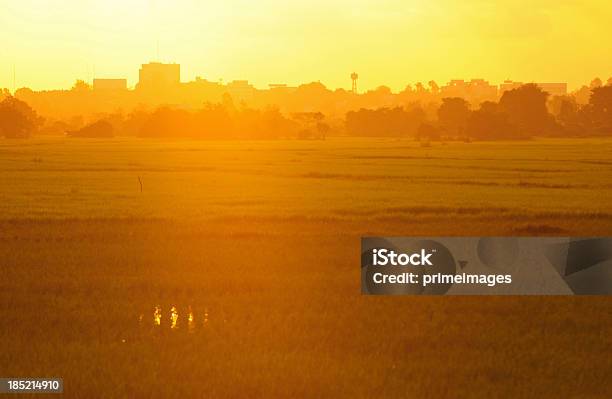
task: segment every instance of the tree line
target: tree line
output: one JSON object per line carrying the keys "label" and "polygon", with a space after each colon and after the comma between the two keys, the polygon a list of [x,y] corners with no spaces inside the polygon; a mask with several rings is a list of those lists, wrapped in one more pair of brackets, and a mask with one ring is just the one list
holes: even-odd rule
{"label": "tree line", "polygon": [[426,140],[447,139],[491,140],[506,139],[521,139],[537,136],[612,136],[612,84],[592,87],[588,103],[580,105],[573,96],[551,96],[534,84],[527,84],[518,88],[504,92],[498,102],[486,101],[474,109],[465,99],[457,97],[442,98],[441,103],[434,108],[429,103],[425,107],[418,101],[404,106],[365,108],[347,112],[342,123],[329,122],[323,113],[314,111],[284,114],[276,107],[257,109],[235,105],[229,95],[224,95],[221,103],[208,103],[197,109],[185,109],[174,106],[164,106],[151,110],[135,110],[127,115],[119,113],[101,115],[89,124],[78,121],[57,121],[47,123],[25,102],[7,94],[0,104],[0,135],[9,138],[23,138],[43,129],[49,129],[75,137],[110,137],[114,135],[129,135],[145,137],[180,137],[222,139],[257,139],[302,138],[319,139],[331,134],[336,135],[388,137],[413,137]]}
{"label": "tree line", "polygon": [[[116,135],[146,137],[162,137],[220,139],[275,139],[284,138],[323,139],[330,130],[323,114],[319,112],[298,112],[287,115],[282,114],[277,108],[254,109],[245,107],[236,107],[229,95],[223,97],[223,102],[218,104],[208,103],[195,110],[169,106],[161,106],[151,111],[143,110],[136,110],[125,116],[120,113],[106,114],[89,123],[78,121],[55,121],[44,127],[54,133],[65,134],[70,137],[93,138],[108,138]],[[9,138],[26,138],[40,130],[44,120],[26,103],[10,95],[0,102],[0,135]]]}
{"label": "tree line", "polygon": [[484,140],[513,139],[521,139],[537,136],[612,136],[612,85],[593,87],[588,104],[579,105],[572,96],[561,96],[550,99],[548,94],[535,84],[527,84],[504,93],[498,102],[486,101],[474,110],[465,99],[457,97],[443,98],[437,111],[435,119],[429,120],[425,117],[425,112],[417,105],[410,108],[397,107],[392,108],[364,109],[348,112],[346,116],[346,130],[349,135],[360,136],[366,135],[381,136],[413,136],[418,138],[434,140],[444,138]]}

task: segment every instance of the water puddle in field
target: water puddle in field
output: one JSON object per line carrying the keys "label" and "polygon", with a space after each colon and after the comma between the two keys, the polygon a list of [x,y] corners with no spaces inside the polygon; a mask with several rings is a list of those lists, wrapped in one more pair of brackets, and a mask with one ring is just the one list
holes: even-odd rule
{"label": "water puddle in field", "polygon": [[188,324],[188,330],[190,333],[194,332],[195,328],[194,316],[191,307],[189,307],[188,312],[187,318]]}
{"label": "water puddle in field", "polygon": [[[153,315],[153,321],[155,326],[160,326],[161,324],[161,317],[162,319],[161,308],[157,306],[156,305]],[[142,319],[142,314],[141,316],[141,321]]]}
{"label": "water puddle in field", "polygon": [[[203,329],[209,326],[211,317],[209,308],[205,307],[195,312],[191,305],[184,307],[172,305],[165,308],[161,306],[154,306],[150,314],[141,313],[138,317],[138,325],[141,327],[151,327],[156,330],[185,331],[192,334],[198,330]],[[227,321],[223,319],[218,321],[224,323]]]}
{"label": "water puddle in field", "polygon": [[178,312],[177,308],[173,306],[170,311],[170,327],[171,329],[175,329],[179,326],[177,326],[178,318]]}

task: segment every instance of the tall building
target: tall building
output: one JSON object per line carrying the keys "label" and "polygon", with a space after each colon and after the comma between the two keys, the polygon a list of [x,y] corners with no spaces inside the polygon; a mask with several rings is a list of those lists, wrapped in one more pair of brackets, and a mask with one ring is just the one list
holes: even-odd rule
{"label": "tall building", "polygon": [[139,71],[139,81],[135,88],[140,90],[155,91],[161,91],[178,87],[180,83],[180,64],[173,63],[171,64],[165,64],[157,62],[152,62],[147,64],[142,65]]}

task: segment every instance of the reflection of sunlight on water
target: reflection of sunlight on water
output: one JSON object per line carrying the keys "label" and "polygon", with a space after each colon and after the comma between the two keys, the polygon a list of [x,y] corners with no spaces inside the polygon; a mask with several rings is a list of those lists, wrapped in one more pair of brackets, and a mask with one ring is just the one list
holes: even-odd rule
{"label": "reflection of sunlight on water", "polygon": [[171,329],[175,329],[179,326],[177,326],[178,316],[178,312],[176,307],[172,306],[170,313],[171,326]]}
{"label": "reflection of sunlight on water", "polygon": [[[180,331],[181,330],[180,326],[185,326],[183,331],[190,333],[194,333],[199,328],[203,328],[210,325],[210,313],[208,308],[204,308],[203,313],[196,315],[191,305],[186,308],[181,308],[180,312],[178,306],[171,306],[169,310],[166,310],[169,321],[162,324],[162,316],[164,311],[161,306],[155,306],[153,313],[153,327],[165,329],[169,327],[172,330]],[[143,314],[139,314],[138,319],[138,324],[142,326],[146,325],[143,321],[145,316]],[[223,320],[224,324],[227,320]]]}
{"label": "reflection of sunlight on water", "polygon": [[188,323],[188,331],[191,333],[193,333],[195,329],[194,317],[191,306],[189,306],[188,311],[188,319],[187,317]]}
{"label": "reflection of sunlight on water", "polygon": [[154,312],[154,325],[156,326],[160,326],[161,324],[161,316],[162,318],[161,308],[158,306],[156,306]]}

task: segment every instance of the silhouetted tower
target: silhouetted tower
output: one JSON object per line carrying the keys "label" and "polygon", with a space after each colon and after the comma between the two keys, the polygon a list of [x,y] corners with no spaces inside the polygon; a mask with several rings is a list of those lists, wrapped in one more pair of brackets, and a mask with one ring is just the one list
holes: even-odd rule
{"label": "silhouetted tower", "polygon": [[351,74],[352,84],[352,92],[355,93],[357,92],[357,84],[358,74],[354,72]]}

